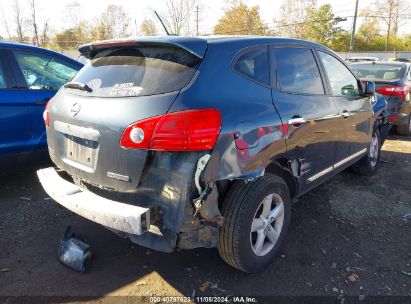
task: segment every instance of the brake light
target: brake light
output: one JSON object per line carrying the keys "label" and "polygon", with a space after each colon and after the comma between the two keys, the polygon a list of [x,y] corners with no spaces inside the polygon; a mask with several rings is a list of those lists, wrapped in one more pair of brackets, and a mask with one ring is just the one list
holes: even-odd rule
{"label": "brake light", "polygon": [[191,110],[171,113],[146,119],[135,123],[127,127],[122,136],[120,141],[120,145],[125,148],[131,148],[151,150],[174,151],[200,151],[213,149],[218,137],[221,127],[221,115],[219,111],[215,109],[204,109],[200,110]]}
{"label": "brake light", "polygon": [[396,85],[385,87],[379,88],[378,91],[380,94],[387,95],[395,96],[399,97],[401,101],[405,101],[406,99],[407,94],[410,92],[410,86],[403,84],[401,85]]}
{"label": "brake light", "polygon": [[45,109],[43,113],[43,117],[46,127],[49,127],[50,123],[50,116],[49,109],[51,106],[53,102],[53,99],[50,99],[47,103],[45,107]]}
{"label": "brake light", "polygon": [[396,115],[390,115],[388,118],[389,121],[395,122],[399,120],[399,117]]}

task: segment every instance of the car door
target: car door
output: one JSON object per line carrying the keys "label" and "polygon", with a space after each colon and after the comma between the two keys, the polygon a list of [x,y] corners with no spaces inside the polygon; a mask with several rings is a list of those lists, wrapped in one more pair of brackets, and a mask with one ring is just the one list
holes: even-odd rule
{"label": "car door", "polygon": [[0,48],[0,155],[9,154],[19,152],[23,152],[28,149],[31,138],[29,113],[27,103],[23,93],[19,89],[16,81],[12,72],[13,68],[8,55],[4,49]]}
{"label": "car door", "polygon": [[73,77],[80,68],[80,65],[76,65],[48,53],[44,53],[37,51],[22,49],[13,49],[11,52],[17,69],[15,70],[16,78],[21,84],[21,90],[24,95],[27,102],[29,117],[31,124],[30,130],[33,143],[33,148],[43,148],[46,144],[46,139],[44,123],[42,118],[42,114],[47,103],[56,93],[59,88]]}
{"label": "car door", "polygon": [[306,191],[322,181],[333,170],[339,134],[339,119],[338,110],[332,97],[326,94],[324,79],[322,72],[318,65],[318,60],[313,49],[306,46],[271,46],[271,62],[274,67],[271,78],[276,82],[272,86],[277,88],[271,91],[273,102],[282,120],[289,157],[294,160],[298,160],[300,167],[299,171],[301,191]]}
{"label": "car door", "polygon": [[343,62],[333,54],[323,51],[318,51],[320,60],[325,72],[330,90],[338,109],[340,115],[341,137],[338,145],[335,168],[346,165],[366,152],[369,145],[372,133],[373,121],[373,115],[370,97],[364,97],[362,88],[360,82]]}

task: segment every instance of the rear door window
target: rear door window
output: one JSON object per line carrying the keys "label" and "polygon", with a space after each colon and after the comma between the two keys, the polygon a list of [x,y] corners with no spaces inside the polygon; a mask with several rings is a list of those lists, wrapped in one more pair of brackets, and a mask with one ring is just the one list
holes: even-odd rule
{"label": "rear door window", "polygon": [[281,90],[287,92],[298,94],[324,94],[324,89],[318,66],[314,57],[312,50],[307,48],[288,48],[273,48],[276,64],[277,76]]}
{"label": "rear door window", "polygon": [[268,86],[269,84],[269,60],[267,47],[262,47],[264,48],[251,50],[240,55],[234,64],[234,69],[238,72],[247,77],[255,81]]}
{"label": "rear door window", "polygon": [[319,51],[319,55],[330,83],[332,94],[334,96],[357,96],[360,94],[359,89],[357,78],[353,75],[347,67],[336,58],[329,54]]}
{"label": "rear door window", "polygon": [[[184,50],[179,48],[171,47],[148,46],[146,47],[140,47],[116,48],[103,50],[96,55],[76,76],[72,81],[86,84],[92,89],[92,93],[86,93],[92,96],[105,97],[124,97],[143,96],[161,94],[179,90],[188,84],[194,75],[200,62],[199,58]],[[71,90],[76,94],[86,94],[78,90]]]}
{"label": "rear door window", "polygon": [[13,52],[29,89],[36,90],[57,90],[64,84],[70,80],[77,72],[78,68],[69,63],[49,55],[36,52],[17,50],[13,50]]}

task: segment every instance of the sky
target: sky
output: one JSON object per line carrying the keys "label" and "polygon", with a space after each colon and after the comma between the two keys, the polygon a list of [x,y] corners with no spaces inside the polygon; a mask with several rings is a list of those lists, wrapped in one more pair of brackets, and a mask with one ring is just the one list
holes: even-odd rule
{"label": "sky", "polygon": [[[164,0],[92,0],[84,1],[78,0],[82,8],[82,17],[85,19],[91,19],[100,15],[106,8],[110,4],[122,5],[127,11],[132,19],[132,30],[134,34],[136,29],[144,19],[145,18],[154,19],[153,10],[157,10],[160,15],[166,15],[166,9]],[[59,30],[66,28],[67,17],[64,10],[65,6],[74,0],[37,0],[39,9],[39,19],[49,18],[49,22],[54,29]],[[211,33],[214,26],[222,15],[226,0],[199,0],[202,3],[200,13],[200,24],[199,28],[201,33]],[[347,21],[341,22],[340,25],[346,29],[350,29],[352,26],[355,4],[355,0],[346,0],[342,1],[332,0],[317,0],[318,4],[330,3],[336,16],[344,17],[348,17]],[[258,5],[260,9],[260,14],[263,19],[269,26],[273,25],[274,19],[279,16],[280,7],[284,0],[244,0],[250,6]],[[11,7],[14,0],[0,0],[0,7],[4,12],[6,16],[12,16],[12,12]],[[378,0],[359,0],[359,10],[366,9],[371,9],[375,10],[375,2]],[[29,8],[27,4],[27,0],[19,0],[24,14],[29,15]],[[411,18],[400,30],[400,32],[411,31]],[[0,22],[0,35],[6,37],[6,31]],[[411,0],[404,0],[410,2],[411,5]],[[157,24],[158,29],[161,25]],[[193,18],[195,14],[193,11]]]}

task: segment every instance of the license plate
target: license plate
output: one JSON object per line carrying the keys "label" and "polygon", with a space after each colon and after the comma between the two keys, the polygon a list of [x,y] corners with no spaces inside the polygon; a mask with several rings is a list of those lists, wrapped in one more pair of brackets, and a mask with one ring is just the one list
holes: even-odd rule
{"label": "license plate", "polygon": [[80,164],[86,166],[90,168],[94,168],[97,150],[98,143],[94,141],[87,140],[80,138],[68,135],[66,135],[65,142],[65,153],[66,159]]}

